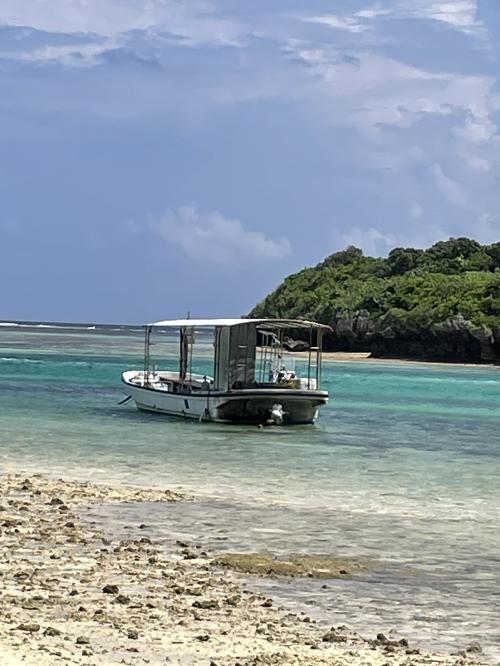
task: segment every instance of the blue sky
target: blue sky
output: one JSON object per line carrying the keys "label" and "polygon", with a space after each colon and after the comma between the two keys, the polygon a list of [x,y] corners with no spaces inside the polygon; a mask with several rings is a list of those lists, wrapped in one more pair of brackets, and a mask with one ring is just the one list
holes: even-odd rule
{"label": "blue sky", "polygon": [[500,240],[500,2],[496,0],[328,0],[177,1],[169,0],[0,0],[0,318],[138,323],[173,316],[238,315],[246,312],[287,275],[351,243],[371,254],[384,254],[397,245],[425,246],[448,236],[467,235],[486,243]]}

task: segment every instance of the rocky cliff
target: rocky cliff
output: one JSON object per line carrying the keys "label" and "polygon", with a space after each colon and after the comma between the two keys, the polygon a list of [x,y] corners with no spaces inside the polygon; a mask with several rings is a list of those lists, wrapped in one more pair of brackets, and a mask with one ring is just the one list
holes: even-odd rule
{"label": "rocky cliff", "polygon": [[490,363],[500,359],[500,329],[493,330],[485,325],[475,325],[460,313],[449,317],[432,325],[428,329],[410,330],[401,327],[400,323],[388,313],[375,320],[367,310],[360,310],[351,314],[334,316],[330,323],[335,331],[326,342],[331,349],[346,351],[371,351],[373,356],[378,357],[452,361],[457,362],[479,362]]}

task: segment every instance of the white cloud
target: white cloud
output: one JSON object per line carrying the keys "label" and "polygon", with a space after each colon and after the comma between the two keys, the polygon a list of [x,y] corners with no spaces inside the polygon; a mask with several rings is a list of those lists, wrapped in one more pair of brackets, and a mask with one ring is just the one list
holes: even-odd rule
{"label": "white cloud", "polygon": [[490,243],[499,242],[500,238],[500,218],[498,215],[494,215],[490,213],[482,213],[478,218],[475,225],[474,233],[473,235],[479,240],[484,243]]}
{"label": "white cloud", "polygon": [[174,210],[168,210],[159,221],[150,221],[150,229],[168,242],[180,247],[189,258],[206,262],[229,264],[252,259],[280,259],[290,253],[290,242],[284,238],[275,240],[268,238],[261,232],[246,230],[240,221],[226,218],[216,211],[205,213],[199,213],[195,206],[184,206]]}
{"label": "white cloud", "polygon": [[[316,115],[333,128],[344,127],[358,133],[363,146],[358,154],[350,153],[345,159],[363,161],[363,166],[378,171],[388,169],[398,175],[412,169],[413,187],[415,183],[415,169],[430,169],[441,198],[449,205],[464,206],[467,202],[476,207],[479,201],[476,190],[485,186],[473,175],[482,172],[493,172],[498,164],[500,141],[496,119],[498,104],[495,91],[496,82],[492,77],[443,71],[432,71],[364,50],[348,57],[339,49],[314,46],[300,43],[288,45],[296,60],[303,62],[311,76],[310,84],[302,87],[304,96]],[[451,180],[446,174],[450,165],[455,175]],[[408,197],[420,199],[420,192],[414,191]]]}
{"label": "white cloud", "polygon": [[440,164],[432,164],[429,169],[432,176],[439,191],[450,204],[457,206],[464,206],[467,202],[467,198],[462,187],[459,183],[448,176],[444,173]]}
{"label": "white cloud", "polygon": [[387,2],[383,8],[378,4],[364,8],[354,12],[346,12],[342,14],[327,14],[308,17],[307,21],[328,26],[334,29],[343,30],[354,33],[360,33],[374,28],[375,22],[379,19],[423,19],[439,22],[453,29],[480,39],[488,38],[488,32],[485,26],[478,18],[477,0],[396,0],[391,3]]}
{"label": "white cloud", "polygon": [[360,129],[388,125],[403,127],[411,126],[424,116],[431,114],[447,115],[463,111],[467,117],[459,129],[476,139],[493,133],[497,129],[491,119],[493,109],[493,90],[495,82],[492,78],[446,72],[434,72],[365,50],[347,59],[341,50],[290,44],[289,48],[296,58],[305,63],[315,76],[317,92],[321,92],[325,103],[332,102],[323,109],[331,115],[332,120],[357,125]]}
{"label": "white cloud", "polygon": [[484,25],[477,19],[477,0],[399,0],[399,10],[402,15],[410,17],[428,19],[444,23],[457,30],[468,34],[483,38],[488,35]]}
{"label": "white cloud", "polygon": [[392,10],[387,8],[382,9],[380,6],[374,6],[372,7],[363,9],[356,12],[354,16],[361,18],[373,20],[381,16],[389,16],[392,14]]}
{"label": "white cloud", "polygon": [[368,256],[385,256],[391,248],[395,246],[396,242],[396,237],[391,233],[385,233],[378,229],[373,227],[367,229],[363,229],[355,227],[344,233],[334,232],[334,246],[340,249],[351,245],[361,248]]}
{"label": "white cloud", "polygon": [[470,155],[462,155],[463,159],[469,164],[471,168],[477,171],[488,172],[491,170],[492,166],[491,162],[478,156]]}
{"label": "white cloud", "polygon": [[223,44],[238,45],[241,33],[241,26],[236,22],[218,14],[214,4],[203,0],[195,0],[191,2],[181,2],[174,0],[39,0],[2,0],[0,12],[0,25],[27,26],[50,33],[89,34],[115,38],[133,31],[148,31],[169,33],[189,44]]}
{"label": "white cloud", "polygon": [[94,42],[59,45],[48,45],[40,48],[28,49],[23,52],[5,52],[0,51],[0,57],[7,58],[13,58],[27,62],[56,62],[69,67],[77,67],[94,66],[100,62],[100,56],[122,45],[118,38],[112,38]]}
{"label": "white cloud", "polygon": [[333,237],[333,245],[335,249],[342,249],[349,245],[353,245],[362,249],[364,253],[370,256],[385,256],[396,247],[411,247],[424,248],[429,247],[438,241],[447,238],[450,234],[438,225],[417,223],[413,222],[408,225],[400,227],[397,231],[389,232],[373,227],[366,229],[355,227],[344,233],[334,232]]}
{"label": "white cloud", "polygon": [[312,16],[305,19],[306,21],[326,26],[334,29],[343,30],[354,33],[363,32],[369,29],[369,25],[359,20],[354,16],[341,16],[333,14],[325,14],[327,15]]}
{"label": "white cloud", "polygon": [[468,115],[462,126],[455,129],[455,134],[473,142],[484,142],[489,141],[494,137],[498,130],[498,128],[492,119],[493,113],[489,114],[488,111],[479,112],[475,115]]}

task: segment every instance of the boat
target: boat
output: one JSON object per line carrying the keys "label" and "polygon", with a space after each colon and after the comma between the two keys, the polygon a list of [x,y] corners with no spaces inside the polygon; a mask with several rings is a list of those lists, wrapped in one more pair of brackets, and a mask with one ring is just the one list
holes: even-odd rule
{"label": "boat", "polygon": [[[320,407],[328,403],[329,393],[321,388],[322,339],[325,332],[331,330],[328,326],[310,321],[286,319],[180,319],[159,321],[145,325],[144,358],[144,369],[123,371],[122,379],[130,396],[124,400],[133,399],[139,410],[211,422],[268,425],[310,424],[315,422]],[[158,369],[153,362],[151,351],[153,333],[171,333],[173,328],[178,334],[178,366],[175,371]],[[211,374],[193,373],[193,349],[198,335],[213,351],[210,361]],[[302,373],[295,372],[296,357],[286,351],[290,333],[299,331],[300,339],[306,339],[308,349],[299,359],[304,367]]]}

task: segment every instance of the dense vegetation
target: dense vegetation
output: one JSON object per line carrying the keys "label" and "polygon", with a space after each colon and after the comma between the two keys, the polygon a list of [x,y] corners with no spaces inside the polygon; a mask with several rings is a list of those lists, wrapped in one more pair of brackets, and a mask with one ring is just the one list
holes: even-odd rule
{"label": "dense vegetation", "polygon": [[325,342],[330,349],[354,351],[371,351],[374,355],[464,361],[500,361],[500,243],[483,245],[466,238],[453,238],[437,243],[428,249],[396,248],[384,259],[364,256],[360,249],[351,247],[331,255],[315,267],[305,269],[286,278],[278,288],[253,309],[250,316],[308,318],[332,325],[334,332]]}

